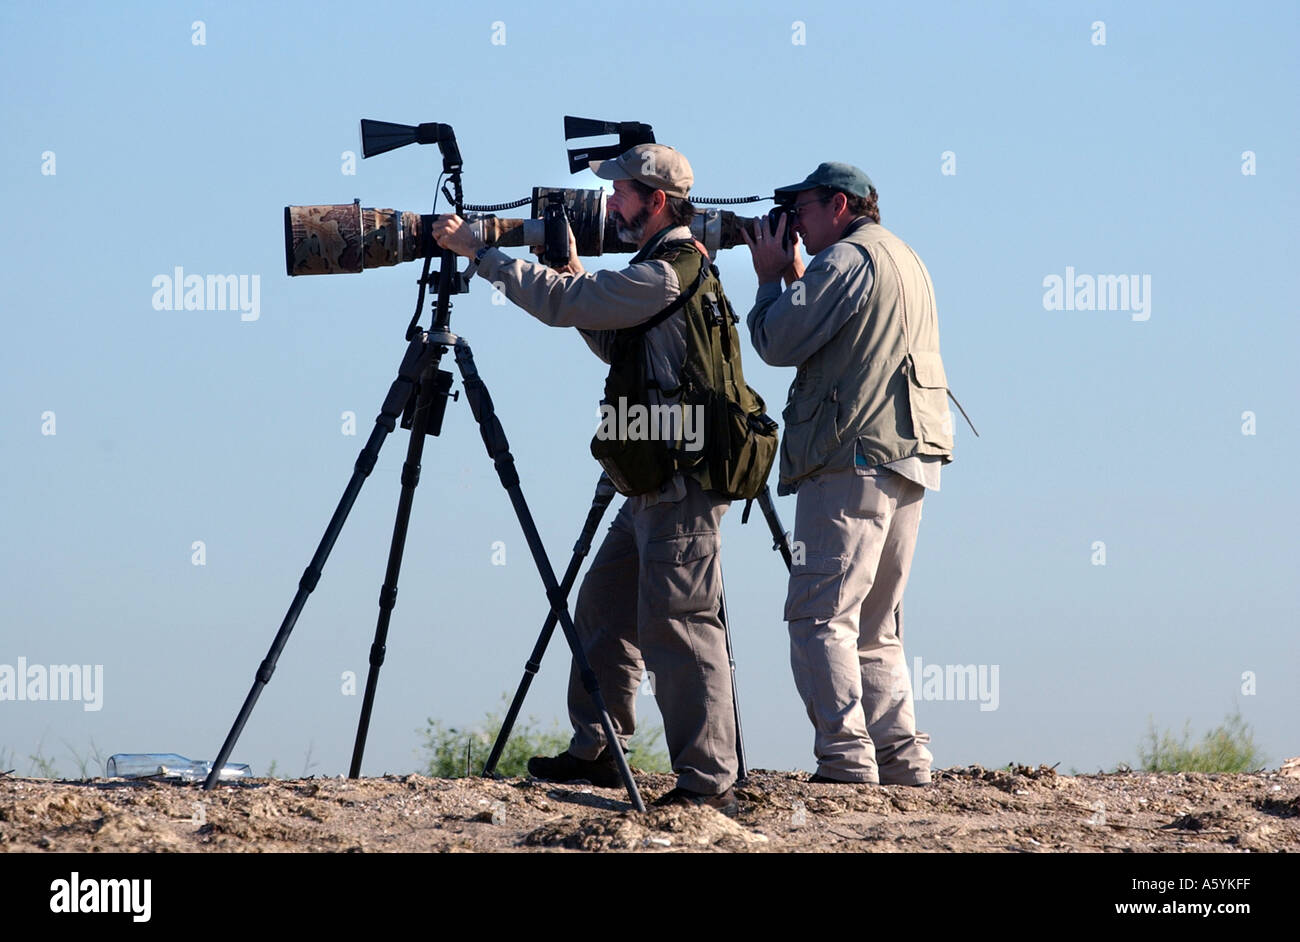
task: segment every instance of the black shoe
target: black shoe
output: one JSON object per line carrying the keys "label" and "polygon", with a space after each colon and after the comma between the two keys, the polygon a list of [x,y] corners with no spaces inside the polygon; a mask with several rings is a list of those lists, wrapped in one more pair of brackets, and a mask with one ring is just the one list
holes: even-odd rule
{"label": "black shoe", "polygon": [[615,788],[623,785],[621,773],[607,747],[595,760],[585,760],[571,755],[567,750],[555,757],[536,756],[528,760],[527,768],[530,775],[542,780],[561,783],[589,782],[592,786]]}
{"label": "black shoe", "polygon": [[739,812],[739,805],[732,786],[720,794],[704,794],[677,787],[651,803],[656,807],[679,805],[708,806],[729,817],[733,817]]}
{"label": "black shoe", "polygon": [[819,773],[813,773],[807,781],[811,783],[829,784],[850,785],[875,785],[880,783],[874,782],[866,782],[838,780],[824,776]]}

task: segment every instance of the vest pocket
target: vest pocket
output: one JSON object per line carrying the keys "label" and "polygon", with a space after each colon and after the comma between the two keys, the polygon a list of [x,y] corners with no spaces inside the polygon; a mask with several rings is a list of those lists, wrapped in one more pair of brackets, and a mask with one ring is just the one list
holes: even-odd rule
{"label": "vest pocket", "polygon": [[823,397],[793,398],[782,411],[784,426],[782,438],[783,446],[802,473],[808,473],[822,466],[827,458],[840,444],[836,390],[832,389]]}
{"label": "vest pocket", "polygon": [[947,381],[941,357],[937,352],[913,352],[908,354],[909,364],[909,399],[914,435],[921,442],[950,451],[953,443],[952,432],[952,420],[947,403]]}

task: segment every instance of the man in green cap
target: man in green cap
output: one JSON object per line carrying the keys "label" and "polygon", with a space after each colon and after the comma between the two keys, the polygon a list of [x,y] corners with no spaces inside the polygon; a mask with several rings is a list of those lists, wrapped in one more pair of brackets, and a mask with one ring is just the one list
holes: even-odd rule
{"label": "man in green cap", "polygon": [[[911,685],[902,647],[902,599],[911,564],[925,489],[938,490],[940,466],[951,461],[953,443],[932,282],[917,253],[880,223],[876,190],[865,173],[850,164],[826,161],[801,182],[777,190],[775,196],[789,211],[773,235],[763,221],[747,239],[759,281],[756,303],[746,319],[756,351],[769,365],[798,367],[784,412],[778,493],[797,493],[794,556],[784,614],[789,625],[793,676],[815,730],[816,782],[925,785],[930,781],[932,757],[927,733],[916,731]],[[806,267],[797,246],[800,239],[814,257]],[[783,247],[787,217],[796,238]]]}
{"label": "man in green cap", "polygon": [[[534,757],[527,768],[537,778],[618,787],[622,782],[610,748],[624,748],[635,727],[635,699],[645,667],[650,672],[677,784],[655,804],[704,804],[730,815],[739,810],[733,786],[738,772],[737,740],[725,630],[720,618],[721,577],[719,524],[730,502],[715,491],[705,490],[692,472],[675,471],[651,491],[627,497],[579,588],[574,623],[603,693],[620,743],[607,744],[599,716],[573,667],[567,700],[574,733],[567,751],[555,757]],[[512,257],[482,243],[457,216],[440,217],[431,230],[439,244],[477,262],[477,272],[513,302],[550,327],[577,327],[590,349],[615,369],[630,369],[639,350],[651,408],[671,405],[680,395],[680,369],[687,349],[685,308],[723,292],[689,226],[695,211],[687,196],[694,177],[686,157],[662,144],[641,144],[610,160],[590,163],[596,175],[614,182],[607,211],[621,238],[639,249],[625,269],[584,272],[571,241],[569,266],[560,271]],[[631,342],[636,328],[665,313],[693,285],[699,285],[681,307],[644,331],[643,344]]]}

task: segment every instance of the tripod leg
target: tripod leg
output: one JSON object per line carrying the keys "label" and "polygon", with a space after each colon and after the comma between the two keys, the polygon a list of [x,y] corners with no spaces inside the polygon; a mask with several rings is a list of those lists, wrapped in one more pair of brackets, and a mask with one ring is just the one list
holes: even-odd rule
{"label": "tripod leg", "polygon": [[762,512],[774,539],[773,548],[781,553],[788,570],[792,568],[792,552],[787,533],[783,529],[771,497],[770,488],[765,486],[757,498]]}
{"label": "tripod leg", "polygon": [[568,610],[566,597],[558,584],[519,484],[519,479],[504,431],[496,414],[488,390],[477,372],[469,344],[461,337],[455,344],[455,357],[461,372],[463,386],[489,455],[493,460],[501,483],[507,490],[546,590],[548,600],[558,619],[570,647],[584,686],[600,713],[606,740],[618,766],[633,806],[639,811],[645,811],[645,806],[617,737],[596,677],[584,652]]}
{"label": "tripod leg", "polygon": [[284,648],[309,595],[317,585],[326,561],[366,478],[372,471],[386,436],[393,431],[423,369],[427,348],[422,338],[417,337],[409,345],[398,372],[398,377],[391,385],[371,434],[356,461],[353,473],[311,561],[300,580],[298,589],[267,654],[257,670],[254,682],[204,784],[204,791],[213,789],[264,687],[270,681],[280,654]]}
{"label": "tripod leg", "polygon": [[420,379],[419,392],[411,425],[407,456],[402,469],[400,498],[390,546],[385,578],[379,597],[379,613],[375,635],[370,649],[368,674],[348,777],[355,779],[359,777],[380,670],[386,657],[386,642],[392,611],[396,602],[398,583],[415,489],[419,482],[422,454],[434,397],[441,394],[433,380],[446,348],[439,344],[429,344],[432,350],[428,364]]}
{"label": "tripod leg", "polygon": [[[732,681],[733,703],[737,740],[736,744],[738,761],[738,781],[743,781],[747,776],[747,769],[736,680],[735,662],[727,614],[724,585],[720,601],[719,614],[724,627],[727,652]],[[788,570],[792,565],[792,554],[788,538],[782,527],[771,498],[770,488],[765,487],[757,499],[774,538],[773,548],[780,551]]]}
{"label": "tripod leg", "polygon": [[728,619],[725,595],[725,584],[723,584],[720,596],[719,609],[719,616],[723,626],[731,678],[736,735],[736,744],[738,763],[737,782],[747,779],[747,766],[744,747],[738,696],[736,685],[736,668]]}
{"label": "tripod leg", "polygon": [[[543,655],[550,642],[557,620],[556,612],[552,609],[547,615],[541,633],[525,667],[525,672],[481,774],[485,777],[493,774],[533,679],[538,673]],[[577,541],[568,567],[561,582],[561,590],[567,599],[582,563],[590,549],[596,529],[616,491],[608,476],[602,473],[584,526]]]}

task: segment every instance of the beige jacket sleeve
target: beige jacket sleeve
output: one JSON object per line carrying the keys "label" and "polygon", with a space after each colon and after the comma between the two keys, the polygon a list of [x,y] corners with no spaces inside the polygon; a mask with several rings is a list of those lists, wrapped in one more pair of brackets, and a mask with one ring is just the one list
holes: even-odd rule
{"label": "beige jacket sleeve", "polygon": [[672,303],[681,291],[675,272],[665,261],[640,261],[620,270],[605,270],[578,275],[558,273],[541,264],[513,258],[496,247],[485,252],[476,273],[491,283],[511,301],[547,325],[555,327],[575,327],[587,330],[609,330],[634,326],[647,320]]}

